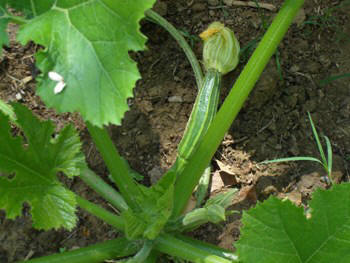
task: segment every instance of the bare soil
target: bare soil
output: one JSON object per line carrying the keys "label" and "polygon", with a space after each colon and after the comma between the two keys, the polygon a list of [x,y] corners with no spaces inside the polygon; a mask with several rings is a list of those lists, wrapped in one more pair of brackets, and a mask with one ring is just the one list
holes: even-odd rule
{"label": "bare soil", "polygon": [[[325,173],[317,164],[305,162],[264,165],[258,163],[264,160],[293,156],[319,156],[307,116],[309,110],[319,132],[329,137],[333,147],[334,161],[333,177],[337,183],[349,181],[350,147],[350,78],[343,78],[322,86],[322,80],[332,76],[350,73],[350,2],[333,0],[308,0],[281,44],[276,55],[271,60],[239,115],[230,129],[212,161],[213,170],[211,194],[233,187],[240,190],[231,208],[242,211],[273,195],[289,199],[297,205],[306,205],[313,191],[318,187],[326,188]],[[138,63],[142,76],[135,89],[135,98],[130,100],[131,110],[126,114],[121,127],[108,127],[118,149],[134,169],[145,176],[143,183],[148,185],[157,180],[162,173],[172,165],[176,156],[177,145],[185,128],[197,91],[191,67],[180,47],[163,29],[147,21],[142,21],[142,31],[149,38],[147,51],[131,54]],[[259,39],[265,31],[264,25],[270,23],[283,1],[279,0],[265,0],[277,8],[273,11],[262,8],[228,5],[230,1],[212,0],[176,1],[164,0],[158,2],[155,9],[186,35],[199,59],[202,46],[197,36],[213,21],[221,21],[234,30],[242,49],[246,48],[238,68],[224,77],[221,100],[225,98]],[[63,230],[43,232],[32,229],[29,208],[25,207],[22,217],[12,221],[5,219],[4,213],[0,213],[0,262],[11,262],[58,252],[63,249],[72,249],[112,238],[118,235],[111,227],[80,210],[78,226],[71,232]],[[23,103],[44,119],[51,118],[60,129],[66,123],[73,122],[81,133],[88,162],[97,173],[107,179],[107,171],[78,114],[57,115],[52,109],[47,109],[35,94],[35,77],[37,73],[33,54],[37,48],[33,43],[23,47],[14,41],[15,27],[10,25],[11,45],[6,47],[0,62],[0,98],[9,101],[18,101]],[[195,237],[234,250],[234,241],[239,238],[240,214],[230,217],[226,224],[216,225],[208,224],[190,234]],[[77,178],[66,183],[71,189],[92,201],[109,206]]]}

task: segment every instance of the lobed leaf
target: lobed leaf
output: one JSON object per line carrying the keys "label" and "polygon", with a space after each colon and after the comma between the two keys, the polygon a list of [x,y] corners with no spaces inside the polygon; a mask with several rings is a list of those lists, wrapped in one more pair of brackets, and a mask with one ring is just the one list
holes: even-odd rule
{"label": "lobed leaf", "polygon": [[[144,17],[144,11],[152,7],[155,0],[135,0],[131,1],[119,0],[49,0],[22,1],[14,0],[7,0],[8,5],[28,13],[28,17],[34,17],[21,26],[17,38],[23,45],[32,40],[46,48],[36,54],[37,67],[41,70],[42,74],[38,79],[38,87],[37,91],[47,106],[55,108],[59,112],[72,112],[79,111],[84,119],[100,127],[108,123],[120,124],[125,112],[129,109],[127,99],[133,96],[133,89],[136,82],[140,77],[136,64],[129,56],[128,51],[144,50],[146,38],[139,32],[139,20]],[[58,84],[47,76],[50,71],[56,72],[62,76],[66,85],[62,93],[54,94],[54,87]],[[0,32],[3,32],[3,24],[0,19]]]}
{"label": "lobed leaf", "polygon": [[77,134],[72,126],[67,126],[60,132],[56,138],[52,137],[54,133],[54,125],[49,121],[41,122],[33,116],[31,112],[23,106],[15,103],[14,110],[17,118],[17,122],[24,134],[24,137],[18,136],[14,137],[10,135],[10,127],[8,117],[0,111],[0,172],[6,175],[0,176],[0,209],[4,209],[8,218],[12,219],[21,215],[23,203],[28,203],[31,207],[33,226],[38,229],[45,229],[64,227],[68,229],[72,229],[76,222],[75,210],[76,202],[74,194],[64,187],[59,181],[56,175],[58,172],[62,172],[69,176],[79,175],[79,169],[84,163],[84,158],[80,152],[81,144]]}
{"label": "lobed leaf", "polygon": [[241,238],[236,244],[237,250],[240,260],[245,263],[256,262],[290,262],[288,263],[304,262],[313,263],[340,262],[345,263],[350,262],[350,183],[333,186],[330,190],[317,190],[314,194],[310,206],[312,213],[310,219],[307,219],[304,214],[303,208],[294,206],[290,201],[282,201],[273,197],[244,213],[243,218],[243,222],[244,226],[241,231]]}

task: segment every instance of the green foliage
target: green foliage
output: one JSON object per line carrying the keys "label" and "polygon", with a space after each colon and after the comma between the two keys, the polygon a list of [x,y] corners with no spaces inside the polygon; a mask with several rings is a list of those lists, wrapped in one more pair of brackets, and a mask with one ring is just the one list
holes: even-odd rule
{"label": "green foliage", "polygon": [[0,176],[0,208],[5,210],[8,218],[12,219],[21,215],[23,202],[27,202],[31,207],[31,211],[34,227],[38,229],[46,229],[64,227],[71,230],[74,226],[76,221],[75,211],[76,201],[73,193],[68,190],[61,184],[56,176],[58,172],[62,172],[71,177],[79,174],[79,167],[84,164],[84,160],[80,152],[81,143],[77,134],[72,126],[67,126],[59,133],[57,137],[52,138],[54,131],[54,127],[50,121],[41,122],[31,114],[29,110],[19,104],[15,104],[14,108],[18,123],[24,134],[24,138],[19,136],[13,137],[10,134],[10,127],[8,123],[8,117],[0,112],[0,172],[7,175]]}
{"label": "green foliage", "polygon": [[0,6],[0,57],[2,54],[2,46],[7,45],[9,45],[9,41],[8,36],[6,32],[7,25],[9,21],[9,19],[8,18],[4,18],[4,14]]}
{"label": "green foliage", "polygon": [[15,121],[16,117],[12,107],[8,104],[4,102],[4,101],[0,99],[0,112],[4,113],[6,115],[10,118],[11,121]]}
{"label": "green foliage", "polygon": [[150,188],[145,187],[141,185],[139,186],[141,190],[141,195],[136,197],[142,211],[134,211],[130,209],[123,212],[122,215],[125,221],[125,233],[128,239],[145,238],[152,240],[158,236],[167,222],[171,214],[174,200],[173,196],[175,177],[175,173],[170,173],[166,176],[163,176],[159,182]]}
{"label": "green foliage", "polygon": [[[59,112],[79,111],[85,119],[87,127],[111,174],[123,198],[101,183],[101,179],[92,173],[82,176],[89,185],[104,196],[112,196],[116,203],[125,201],[123,206],[114,205],[121,210],[121,216],[112,213],[74,194],[62,186],[57,177],[57,172],[62,172],[69,176],[78,175],[81,167],[88,171],[80,153],[80,142],[72,127],[65,127],[57,137],[53,138],[54,128],[51,122],[40,122],[23,107],[14,105],[16,123],[22,130],[24,136],[11,137],[10,132],[9,117],[0,113],[0,171],[5,174],[0,177],[0,208],[5,209],[8,217],[13,218],[20,215],[24,201],[31,206],[34,226],[42,229],[57,228],[61,226],[71,229],[76,219],[74,212],[76,202],[82,208],[98,217],[125,234],[127,239],[122,238],[117,242],[81,249],[30,261],[35,262],[100,262],[106,259],[128,256],[139,251],[129,262],[155,262],[159,252],[164,253],[193,262],[218,263],[229,263],[237,260],[236,256],[220,248],[179,235],[185,227],[208,221],[216,223],[225,219],[225,208],[230,205],[234,190],[209,200],[204,207],[193,211],[192,218],[180,215],[201,175],[252,88],[292,21],[303,0],[287,0],[232,90],[239,91],[238,97],[231,93],[208,130],[209,122],[201,123],[191,130],[194,137],[200,137],[199,146],[189,144],[187,151],[192,154],[187,161],[185,157],[183,170],[176,174],[172,168],[156,185],[149,188],[138,184],[131,177],[130,169],[115,148],[106,130],[100,126],[110,123],[119,123],[127,107],[126,99],[131,96],[132,88],[139,76],[135,63],[128,56],[128,51],[137,51],[144,48],[145,38],[140,34],[138,23],[146,9],[150,8],[155,0],[138,0],[132,1],[114,0],[27,0],[21,1],[7,0],[0,3],[4,15],[0,17],[2,34],[8,21],[21,23],[18,38],[23,44],[33,40],[45,48],[36,54],[37,65],[42,73],[38,81],[38,92],[49,107],[55,107]],[[202,104],[197,116],[212,119],[216,112],[218,93],[212,93],[207,96],[199,96],[204,101],[210,96],[209,105]],[[216,50],[213,54],[223,73],[233,66],[226,65],[227,59],[234,64],[239,61],[228,52],[227,56],[215,57]],[[225,40],[223,35],[218,44],[235,48],[234,56],[238,56],[238,41],[234,39]],[[6,12],[5,6],[11,6],[25,14],[25,20]],[[211,73],[217,77],[210,78],[214,85],[219,84],[220,77],[216,71]],[[222,29],[213,28],[206,36],[213,36]],[[196,71],[197,82],[201,85],[201,69]],[[179,228],[173,227],[179,219],[183,219]],[[154,21],[164,23],[161,19],[153,14]],[[196,133],[202,130],[206,131],[203,138]],[[138,245],[125,252],[129,245]],[[188,58],[193,56],[187,51]]]}
{"label": "green foliage", "polygon": [[[21,26],[17,38],[23,45],[32,40],[46,48],[38,52],[36,56],[37,64],[42,73],[39,79],[37,92],[49,107],[53,107],[60,112],[72,112],[79,111],[85,119],[95,125],[100,126],[110,123],[120,124],[124,114],[128,109],[127,99],[133,96],[132,89],[140,76],[135,62],[130,59],[128,52],[143,50],[146,38],[139,31],[139,21],[144,15],[144,11],[152,6],[155,0],[115,1],[90,1],[86,0],[74,1],[57,0],[52,7],[47,0],[23,1],[8,0],[9,4],[22,10],[27,10],[30,3],[34,8],[30,11],[34,17]],[[62,76],[66,85],[65,89],[59,94],[54,93],[55,82],[47,76],[50,71],[56,72]]]}
{"label": "green foliage", "polygon": [[313,198],[310,202],[311,218],[307,220],[303,208],[294,206],[290,201],[281,201],[273,196],[263,203],[258,204],[255,208],[244,213],[243,218],[243,227],[241,231],[241,238],[236,244],[240,260],[245,263],[256,262],[287,262],[291,263],[304,262],[315,262],[319,263],[338,262],[346,263],[350,261],[350,183],[336,185],[328,190],[318,190],[313,194]]}

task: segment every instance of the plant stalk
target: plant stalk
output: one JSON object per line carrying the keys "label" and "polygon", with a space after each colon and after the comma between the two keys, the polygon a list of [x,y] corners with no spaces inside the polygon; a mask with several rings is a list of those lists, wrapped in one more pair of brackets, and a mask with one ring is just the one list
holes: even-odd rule
{"label": "plant stalk", "polygon": [[80,196],[76,195],[76,199],[79,206],[86,211],[101,219],[107,223],[114,227],[118,230],[123,231],[124,229],[124,224],[123,219],[119,216],[118,216],[91,202],[87,200],[80,197]]}
{"label": "plant stalk", "polygon": [[120,258],[132,255],[136,253],[139,247],[135,242],[133,243],[129,241],[123,237],[101,243],[87,247],[79,249],[61,253],[54,254],[26,261],[22,261],[18,263],[61,263],[65,262],[70,263],[100,263],[106,260]]}
{"label": "plant stalk", "polygon": [[120,191],[128,206],[134,209],[138,210],[140,209],[136,199],[137,196],[140,196],[140,191],[136,183],[133,179],[130,174],[129,169],[125,162],[120,155],[109,136],[105,128],[100,128],[91,124],[88,122],[86,122],[87,127],[100,153],[108,168],[111,175]]}
{"label": "plant stalk", "polygon": [[175,217],[181,214],[189,199],[204,170],[207,166],[222,140],[225,134],[234,120],[261,74],[266,65],[276,50],[278,45],[287,31],[293,20],[297,12],[303,4],[304,0],[286,0],[282,7],[256,49],[228,95],[219,111],[210,126],[199,146],[194,153],[188,160],[188,164],[179,176],[175,186],[175,194],[177,201],[174,205],[173,217]]}
{"label": "plant stalk", "polygon": [[198,247],[193,244],[184,241],[167,234],[163,234],[157,238],[157,242],[154,248],[163,253],[183,259],[191,262],[202,263],[232,263],[233,261],[229,259],[213,254],[212,252],[207,250],[202,247]]}
{"label": "plant stalk", "polygon": [[113,206],[121,211],[127,210],[128,206],[125,201],[123,197],[114,189],[109,185],[102,179],[91,170],[89,168],[85,168],[79,176],[85,183],[93,189],[106,200],[113,205]]}
{"label": "plant stalk", "polygon": [[184,38],[175,27],[171,24],[165,19],[153,10],[150,9],[145,12],[145,14],[152,22],[156,23],[161,26],[171,34],[171,35],[178,43],[183,50],[189,61],[193,69],[198,89],[202,88],[203,78],[203,74],[199,63],[195,55],[185,39]]}

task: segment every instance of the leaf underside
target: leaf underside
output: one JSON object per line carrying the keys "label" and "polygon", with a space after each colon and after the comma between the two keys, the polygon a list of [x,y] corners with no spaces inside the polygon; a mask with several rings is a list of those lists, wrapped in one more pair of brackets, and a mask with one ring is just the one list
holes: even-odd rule
{"label": "leaf underside", "polygon": [[290,201],[282,201],[274,197],[269,199],[255,208],[250,210],[243,215],[243,222],[244,226],[241,231],[241,239],[235,244],[241,261],[246,263],[255,262],[284,262],[293,263],[301,262],[316,263],[337,262],[346,263],[350,262],[350,183],[333,186],[330,190],[318,190],[314,193],[312,201],[310,201],[311,215],[311,219],[306,219],[303,208],[294,206]]}
{"label": "leaf underside", "polygon": [[54,133],[54,127],[50,121],[42,122],[35,118],[29,110],[19,104],[15,104],[14,108],[18,124],[24,133],[24,137],[19,136],[13,137],[10,133],[10,128],[7,116],[0,112],[0,209],[4,209],[8,218],[13,219],[22,214],[23,203],[29,204],[31,208],[33,226],[38,229],[45,229],[64,227],[70,230],[74,227],[77,219],[75,213],[76,202],[74,194],[67,189],[61,184],[56,176],[58,172],[62,172],[69,176],[79,175],[79,169],[84,163],[84,159],[80,152],[81,144],[77,134],[72,126],[67,126],[60,132],[56,138],[52,137]]}
{"label": "leaf underside", "polygon": [[[59,112],[80,112],[84,119],[95,125],[100,126],[111,123],[119,125],[125,113],[128,109],[127,99],[133,96],[133,89],[136,82],[140,77],[136,64],[129,56],[128,51],[139,51],[144,49],[146,38],[139,32],[139,20],[144,17],[144,11],[152,7],[155,0],[135,0],[131,1],[119,0],[59,0],[55,1],[39,0],[32,1],[28,0],[6,0],[9,5],[26,11],[33,18],[28,20],[27,24],[21,25],[17,38],[23,45],[32,40],[46,48],[36,54],[37,67],[41,70],[42,74],[38,79],[38,85],[37,92],[48,106],[54,108]],[[48,72],[55,71],[63,76],[66,87],[60,94],[54,94],[54,88],[57,83],[48,78]],[[31,1],[34,5],[28,5]]]}

